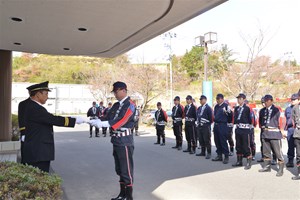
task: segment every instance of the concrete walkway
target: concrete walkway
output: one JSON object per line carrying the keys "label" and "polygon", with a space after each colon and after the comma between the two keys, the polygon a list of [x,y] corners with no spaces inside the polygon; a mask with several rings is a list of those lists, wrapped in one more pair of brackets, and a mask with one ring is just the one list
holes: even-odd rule
{"label": "concrete walkway", "polygon": [[[277,166],[272,166],[273,170],[269,173],[258,173],[261,166],[255,161],[251,169],[246,171],[242,168],[234,168],[230,166],[236,161],[236,156],[230,157],[230,163],[225,165],[220,162],[213,162],[202,157],[198,157],[171,148],[175,143],[173,134],[171,130],[166,132],[167,138],[166,146],[158,146],[153,144],[156,139],[154,128],[141,127],[143,131],[141,136],[135,137],[135,153],[134,151],[135,170],[134,199],[152,200],[153,199],[175,200],[202,199],[300,199],[300,181],[292,181],[291,178],[296,171],[296,168],[285,170],[283,177],[276,177],[276,172]],[[65,192],[64,199],[75,200],[107,200],[117,195],[119,191],[118,178],[114,170],[114,163],[112,155],[112,145],[110,142],[110,137],[89,138],[89,129],[88,125],[77,125],[75,129],[61,128],[55,128],[56,156],[56,160],[52,164],[52,169],[64,179],[63,186]],[[287,144],[283,141],[284,154],[286,154]],[[257,136],[256,138],[258,148],[260,145]],[[260,157],[259,153],[256,157]]]}

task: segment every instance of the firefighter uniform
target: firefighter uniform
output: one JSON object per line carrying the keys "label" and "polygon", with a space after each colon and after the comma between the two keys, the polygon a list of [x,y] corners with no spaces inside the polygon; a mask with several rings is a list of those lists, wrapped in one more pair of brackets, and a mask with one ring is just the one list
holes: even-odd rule
{"label": "firefighter uniform", "polygon": [[247,157],[247,163],[245,167],[245,169],[250,169],[251,167],[252,156],[251,153],[250,140],[251,128],[253,127],[253,123],[251,115],[250,108],[246,105],[244,101],[246,98],[245,94],[240,93],[237,97],[239,101],[240,101],[242,105],[236,106],[234,110],[234,123],[236,126],[235,132],[236,146],[237,162],[231,166],[237,167],[235,166],[241,166],[243,165],[242,161],[243,157]]}
{"label": "firefighter uniform", "polygon": [[155,113],[156,130],[157,138],[157,142],[153,144],[160,144],[161,138],[162,140],[161,146],[164,146],[165,144],[165,131],[164,133],[166,122],[168,117],[166,113],[161,107],[161,103],[159,101],[157,104],[158,109]]}
{"label": "firefighter uniform", "polygon": [[276,175],[277,176],[282,176],[283,174],[284,163],[284,159],[282,151],[282,142],[281,144],[282,134],[280,128],[280,113],[279,109],[275,106],[273,104],[273,97],[270,95],[265,95],[264,99],[265,99],[266,108],[264,114],[264,119],[261,126],[263,130],[262,134],[263,148],[264,161],[264,165],[263,169],[260,169],[259,172],[267,172],[271,170],[271,163],[272,157],[271,153],[273,148],[274,153],[278,159],[279,169]]}
{"label": "firefighter uniform", "polygon": [[182,127],[183,123],[182,121],[184,117],[184,108],[180,103],[180,98],[181,97],[177,96],[174,98],[174,102],[175,104],[172,109],[173,130],[173,132],[176,138],[176,145],[173,147],[172,148],[180,150],[182,149],[182,143],[183,139],[182,132]]}
{"label": "firefighter uniform", "polygon": [[[292,117],[294,124],[294,128],[295,128],[293,136],[294,140],[294,143],[296,147],[296,157],[297,173],[295,177],[292,177],[293,180],[300,180],[300,105],[298,104],[299,105],[295,105],[292,110]],[[299,96],[298,97],[299,99]]]}
{"label": "firefighter uniform", "polygon": [[22,159],[23,159],[23,151],[25,135],[26,131],[25,122],[25,109],[28,102],[31,101],[30,98],[28,98],[25,100],[20,102],[18,106],[18,119],[20,135],[21,149],[21,163],[24,163]]}
{"label": "firefighter uniform", "polygon": [[[232,119],[232,113],[230,107],[224,101],[224,97],[222,94],[218,94],[216,98],[218,100],[216,101],[221,100],[221,103],[218,103],[214,108],[214,127],[213,131],[214,133],[214,140],[217,150],[216,149],[217,157],[213,159],[211,160],[213,161],[221,161],[225,164],[227,164],[229,160],[229,149],[227,144],[228,134],[228,126],[227,128],[228,119]],[[225,156],[224,160],[223,162],[222,154]]]}
{"label": "firefighter uniform", "polygon": [[[23,147],[23,155],[22,162],[31,165],[40,169],[45,172],[49,172],[50,165],[50,161],[54,160],[55,156],[54,145],[54,141],[53,126],[74,127],[76,122],[76,118],[67,117],[55,116],[50,113],[38,102],[30,98],[25,106],[24,113],[24,126],[26,129]],[[33,93],[37,91],[50,91],[48,87],[48,81],[42,83],[33,85],[27,88],[32,96]]]}
{"label": "firefighter uniform", "polygon": [[[196,149],[196,137],[195,122],[197,117],[196,112],[196,108],[195,106],[192,102],[187,105],[186,105],[184,110],[185,120],[185,132],[187,144],[187,149],[182,152],[189,152],[190,154],[194,154]],[[192,101],[192,96],[188,95],[186,98],[186,100],[188,100]]]}
{"label": "firefighter uniform", "polygon": [[[201,148],[201,153],[195,155],[198,156],[205,156],[206,154],[206,159],[210,159],[211,155],[211,123],[213,122],[213,118],[212,109],[206,102],[205,104],[198,107],[197,112],[197,119],[196,123],[197,127],[197,130],[199,141]],[[206,96],[202,95],[201,94],[200,100],[207,99]],[[207,150],[207,155],[206,153]]]}

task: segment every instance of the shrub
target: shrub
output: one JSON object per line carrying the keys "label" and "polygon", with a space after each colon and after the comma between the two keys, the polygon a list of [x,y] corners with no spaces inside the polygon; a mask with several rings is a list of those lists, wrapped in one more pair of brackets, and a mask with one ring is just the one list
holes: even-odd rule
{"label": "shrub", "polygon": [[34,199],[37,200],[47,199],[52,200],[57,199],[61,199],[62,191],[61,186],[62,180],[59,176],[55,175],[50,175],[34,167],[12,162],[0,162],[0,199],[7,200],[13,199],[14,200]]}

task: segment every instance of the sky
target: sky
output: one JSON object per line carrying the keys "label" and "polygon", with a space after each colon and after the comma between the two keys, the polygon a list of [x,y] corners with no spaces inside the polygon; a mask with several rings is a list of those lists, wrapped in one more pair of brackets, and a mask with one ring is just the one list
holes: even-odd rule
{"label": "sky", "polygon": [[[300,29],[298,21],[300,18],[300,0],[230,0],[176,27],[167,32],[176,33],[176,37],[171,39],[171,49],[173,54],[179,56],[190,50],[195,44],[195,37],[202,35],[208,32],[217,32],[218,40],[217,42],[208,46],[209,50],[219,50],[225,43],[234,54],[233,58],[239,61],[246,61],[247,55],[249,50],[242,36],[252,44],[251,40],[256,39],[260,29],[263,31],[266,45],[260,55],[270,56],[273,62],[278,59],[285,60],[297,60],[300,64],[300,53],[299,49],[300,41]],[[166,39],[161,35],[143,44],[128,52],[131,62],[136,63],[159,63],[168,62],[168,57],[170,50],[164,46],[170,43],[170,39]]]}

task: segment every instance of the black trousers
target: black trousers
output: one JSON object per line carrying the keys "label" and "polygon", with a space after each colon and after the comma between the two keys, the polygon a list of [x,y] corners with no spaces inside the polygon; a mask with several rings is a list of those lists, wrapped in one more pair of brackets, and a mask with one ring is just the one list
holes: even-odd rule
{"label": "black trousers", "polygon": [[40,169],[42,171],[49,173],[50,167],[50,161],[42,161],[40,162],[26,163],[27,164]]}
{"label": "black trousers", "polygon": [[214,139],[216,147],[217,148],[216,153],[219,155],[224,154],[226,156],[230,155],[229,154],[229,149],[227,144],[228,136],[228,128],[227,123],[215,123],[214,128]]}
{"label": "black trousers", "polygon": [[233,136],[232,138],[233,134],[233,127],[228,127],[228,143],[231,149],[232,148],[233,150],[234,145]]}
{"label": "black trousers", "polygon": [[165,135],[164,128],[160,127],[158,128],[156,128],[157,142],[158,143],[160,143],[161,138],[162,139],[162,143],[165,143]]}
{"label": "black trousers", "polygon": [[102,130],[102,134],[105,135],[107,134],[107,127],[103,127]]}
{"label": "black trousers", "polygon": [[[254,152],[256,151],[255,134],[255,131],[253,127],[251,130],[250,128],[250,143],[251,151]],[[253,154],[252,156],[254,156]]]}
{"label": "black trousers", "polygon": [[182,125],[178,125],[180,126],[173,126],[173,132],[176,138],[176,145],[177,147],[182,146],[183,137],[182,134]]}
{"label": "black trousers", "polygon": [[196,133],[195,126],[193,125],[191,126],[185,126],[185,133],[188,146],[188,149],[191,150],[191,148],[195,148],[196,146]]}
{"label": "black trousers", "polygon": [[272,159],[271,151],[272,152],[273,150],[273,152],[276,156],[279,162],[284,162],[284,160],[282,150],[282,143],[280,139],[268,139],[264,138],[262,139],[263,143],[263,151],[264,159]]}
{"label": "black trousers", "polygon": [[296,160],[297,166],[300,166],[300,138],[294,138],[294,143],[296,147]]}
{"label": "black trousers", "polygon": [[206,148],[208,153],[211,153],[211,130],[210,126],[200,126],[196,129],[198,130],[198,135],[199,141],[201,148]]}
{"label": "black trousers", "polygon": [[118,176],[119,174],[120,180],[119,178],[120,183],[124,183],[125,185],[132,186],[133,184],[133,168],[134,170],[133,156],[134,146],[118,146],[114,145],[113,148],[113,155],[115,163],[115,170],[117,174]]}
{"label": "black trousers", "polygon": [[[99,130],[100,129],[95,127],[95,135],[98,135],[99,131]],[[92,136],[93,126],[90,125],[90,136]]]}
{"label": "black trousers", "polygon": [[241,155],[245,157],[247,157],[251,156],[250,138],[251,130],[249,129],[244,129],[236,128],[235,131],[236,147],[236,151],[237,155]]}

